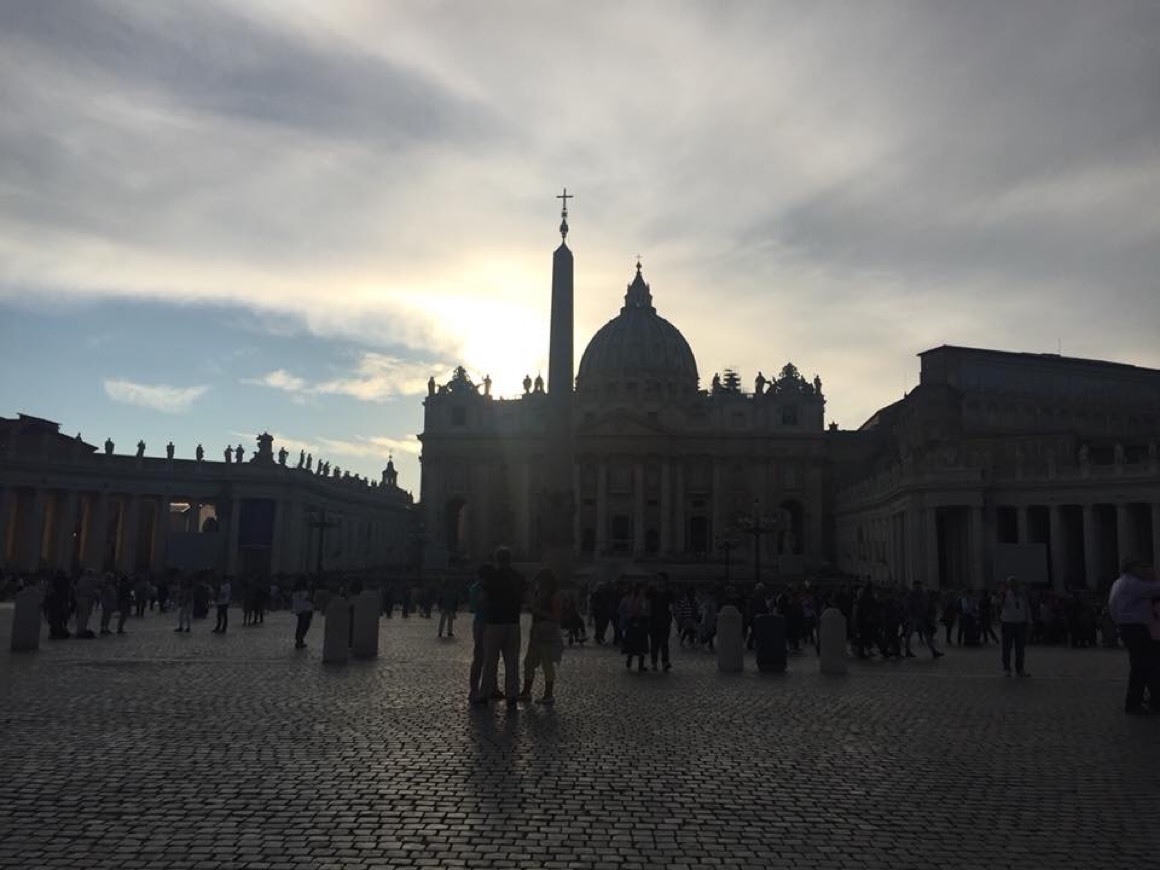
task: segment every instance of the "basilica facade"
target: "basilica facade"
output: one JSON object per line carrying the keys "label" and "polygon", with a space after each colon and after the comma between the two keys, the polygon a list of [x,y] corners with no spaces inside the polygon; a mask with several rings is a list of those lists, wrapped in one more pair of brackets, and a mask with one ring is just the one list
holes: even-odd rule
{"label": "basilica facade", "polygon": [[[823,382],[787,363],[770,379],[759,373],[749,391],[731,371],[703,383],[693,351],[679,330],[659,314],[639,263],[619,312],[592,337],[581,357],[573,386],[573,536],[577,578],[615,579],[664,572],[679,579],[774,581],[827,576],[952,588],[992,586],[1010,574],[1058,590],[1106,586],[1128,556],[1160,563],[1160,478],[1156,441],[1160,431],[1160,371],[1112,362],[945,346],[922,352],[919,386],[853,431],[826,424]],[[493,398],[489,377],[477,384],[462,367],[443,385],[430,381],[425,406],[420,509],[426,566],[439,571],[487,560],[497,545],[511,546],[517,560],[533,567],[543,559],[541,496],[546,484],[548,390],[541,379],[525,378],[523,396]]]}
{"label": "basilica facade", "polygon": [[[573,538],[579,573],[628,573],[664,570],[679,575],[700,573],[708,563],[763,561],[767,572],[799,573],[826,563],[832,544],[828,529],[830,481],[822,383],[818,377],[807,379],[790,363],[771,379],[759,375],[752,392],[743,390],[731,372],[703,390],[694,353],[681,332],[659,314],[639,263],[619,313],[595,334],[581,356],[576,376],[574,402]],[[478,386],[461,367],[445,385],[430,384],[425,406],[420,500],[431,567],[468,563],[487,557],[497,544],[511,545],[518,560],[533,563],[542,557],[538,496],[545,484],[547,395],[542,380],[525,379],[523,396],[512,399],[493,398],[488,379]]]}

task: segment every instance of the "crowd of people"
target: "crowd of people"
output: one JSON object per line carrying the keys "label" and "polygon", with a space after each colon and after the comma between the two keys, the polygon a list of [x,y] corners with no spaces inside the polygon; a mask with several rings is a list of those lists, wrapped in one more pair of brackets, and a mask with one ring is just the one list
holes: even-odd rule
{"label": "crowd of people", "polygon": [[[915,582],[910,588],[872,584],[815,586],[805,582],[778,588],[674,584],[663,573],[651,578],[596,584],[589,589],[563,590],[552,572],[542,569],[528,586],[512,564],[510,552],[500,547],[494,561],[483,565],[468,590],[451,577],[419,583],[385,580],[378,586],[384,616],[432,618],[439,609],[437,637],[454,638],[455,620],[465,599],[472,614],[473,661],[468,682],[471,703],[505,700],[511,706],[531,699],[535,674],[543,674],[542,704],[554,702],[555,668],[566,645],[585,644],[590,626],[596,645],[618,648],[629,671],[671,671],[670,639],[684,649],[714,652],[719,611],[730,604],[742,615],[745,644],[753,649],[756,618],[769,613],[783,617],[788,654],[819,648],[818,616],[828,608],[836,608],[846,617],[848,654],[861,659],[898,660],[915,657],[914,638],[936,659],[945,655],[938,647],[940,623],[944,646],[1000,645],[1003,672],[1025,677],[1027,645],[1124,646],[1131,660],[1126,712],[1160,711],[1160,589],[1151,566],[1130,560],[1103,601],[1084,591],[1063,594],[1026,590],[1012,577],[997,589],[939,594]],[[12,593],[27,583],[37,583],[43,591],[42,607],[51,639],[123,634],[130,619],[176,611],[176,632],[185,633],[215,610],[214,634],[227,633],[231,606],[242,605],[242,627],[262,627],[268,610],[289,608],[296,618],[294,646],[304,649],[314,612],[324,612],[331,595],[351,597],[362,590],[362,580],[246,577],[236,581],[207,572],[158,576],[85,571],[72,578],[63,571],[32,578],[0,577],[0,593]],[[527,609],[532,617],[520,681],[521,615]],[[504,690],[498,689],[498,667],[503,662]]]}

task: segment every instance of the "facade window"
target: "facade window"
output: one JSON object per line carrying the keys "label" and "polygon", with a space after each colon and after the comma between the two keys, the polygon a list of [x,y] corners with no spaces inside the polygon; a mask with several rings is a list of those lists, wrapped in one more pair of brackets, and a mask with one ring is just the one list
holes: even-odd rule
{"label": "facade window", "polygon": [[782,411],[782,424],[788,426],[796,426],[798,423],[798,410],[796,406],[791,405],[783,407]]}
{"label": "facade window", "polygon": [[652,555],[659,551],[659,536],[656,529],[650,529],[646,531],[645,542],[645,550]]}
{"label": "facade window", "polygon": [[466,408],[459,406],[451,408],[451,422],[453,426],[466,426]]}
{"label": "facade window", "polygon": [[632,476],[631,469],[626,466],[614,466],[609,473],[609,488],[611,492],[618,493],[623,493],[630,492],[632,488]]}
{"label": "facade window", "polygon": [[586,528],[582,530],[581,541],[581,551],[587,553],[593,553],[595,550],[595,531],[591,528]]}
{"label": "facade window", "polygon": [[631,550],[632,536],[632,525],[631,518],[626,515],[614,515],[611,522],[611,547],[613,552],[626,553]]}

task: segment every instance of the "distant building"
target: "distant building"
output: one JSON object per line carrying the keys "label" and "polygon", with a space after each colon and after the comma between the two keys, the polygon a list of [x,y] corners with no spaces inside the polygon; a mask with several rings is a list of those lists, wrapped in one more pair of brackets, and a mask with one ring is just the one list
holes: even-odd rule
{"label": "distant building", "polygon": [[1032,354],[945,346],[921,353],[921,384],[904,399],[879,411],[860,429],[839,473],[834,505],[837,564],[844,572],[885,582],[920,582],[956,587],[990,585],[1010,574],[1060,588],[1103,586],[1117,575],[1121,560],[1130,556],[1160,563],[1160,474],[1156,448],[1160,429],[1160,372],[1117,363]]}
{"label": "distant building", "polygon": [[19,571],[89,568],[123,570],[210,569],[229,574],[288,575],[312,572],[321,564],[325,571],[383,570],[413,563],[412,497],[399,487],[392,462],[379,481],[319,472],[288,461],[284,450],[274,457],[272,436],[259,436],[257,451],[243,462],[146,456],[143,443],[136,456],[115,454],[111,442],[102,451],[80,439],[61,434],[59,424],[21,414],[15,419],[0,418],[0,568]]}
{"label": "distant building", "polygon": [[[1129,554],[1160,561],[1160,488],[1155,445],[1160,426],[1160,372],[1122,364],[944,346],[922,353],[921,384],[904,399],[879,411],[856,432],[825,426],[822,382],[787,364],[769,378],[759,372],[749,393],[734,372],[720,373],[703,389],[692,349],[679,330],[658,314],[639,263],[620,312],[594,335],[581,357],[574,386],[574,540],[579,574],[608,579],[664,571],[677,578],[719,579],[731,569],[737,579],[776,580],[836,571],[858,579],[948,587],[991,585],[1012,572],[1029,582],[1066,587],[1096,586],[1115,576],[1119,561]],[[479,384],[461,367],[445,385],[431,381],[425,404],[420,505],[427,567],[438,569],[479,562],[504,543],[526,564],[543,560],[540,505],[545,486],[547,389],[541,378],[525,378],[522,397],[493,398],[489,377]]]}

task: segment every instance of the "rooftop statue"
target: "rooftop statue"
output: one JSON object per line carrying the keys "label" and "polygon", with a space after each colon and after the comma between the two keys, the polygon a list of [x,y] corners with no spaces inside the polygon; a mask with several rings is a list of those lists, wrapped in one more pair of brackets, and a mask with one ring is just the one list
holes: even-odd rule
{"label": "rooftop statue", "polygon": [[173,459],[175,451],[175,444],[171,441],[166,444],[166,454],[168,459]]}
{"label": "rooftop statue", "polygon": [[112,455],[114,448],[114,443],[111,438],[107,438],[104,444],[104,450],[106,455]]}
{"label": "rooftop statue", "polygon": [[197,461],[203,461],[204,457],[204,451],[203,446],[199,443],[196,448],[195,455]]}
{"label": "rooftop statue", "polygon": [[283,445],[280,449],[278,453],[278,460],[280,465],[285,466],[287,461],[288,453],[287,449]]}
{"label": "rooftop statue", "polygon": [[144,455],[146,445],[143,440],[139,440],[137,446],[136,457],[141,459]]}

